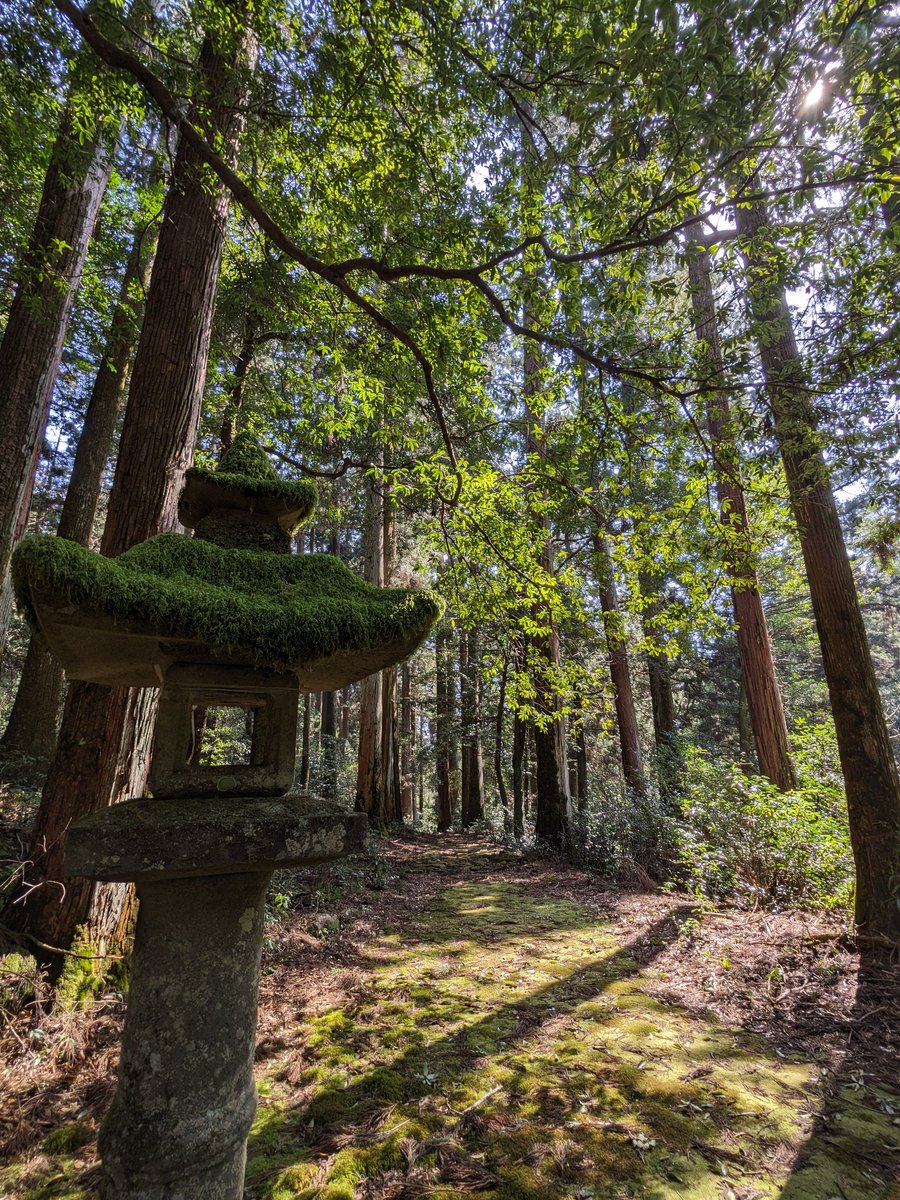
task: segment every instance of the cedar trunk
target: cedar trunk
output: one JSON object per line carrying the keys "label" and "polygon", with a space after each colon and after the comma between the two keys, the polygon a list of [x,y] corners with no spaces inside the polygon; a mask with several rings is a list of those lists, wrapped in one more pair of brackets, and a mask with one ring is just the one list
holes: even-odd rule
{"label": "cedar trunk", "polygon": [[[138,225],[120,285],[120,291],[86,411],[56,535],[87,545],[92,534],[105,468],[110,452],[120,407],[125,392],[130,363],[137,343],[143,309],[143,296],[147,288],[159,231],[157,219]],[[63,686],[63,670],[38,633],[31,637],[14,704],[2,742],[3,747],[37,757],[49,756],[54,750]]]}
{"label": "cedar trunk", "polygon": [[108,112],[91,112],[91,128],[85,133],[79,122],[84,120],[83,106],[75,104],[77,94],[93,64],[85,54],[75,69],[71,99],[63,113],[60,129],[53,149],[30,242],[16,272],[18,278],[0,348],[0,462],[4,463],[0,484],[0,647],[5,641],[11,609],[9,561],[14,546],[16,527],[36,461],[62,354],[68,322],[101,203],[110,178],[121,121]]}
{"label": "cedar trunk", "polygon": [[595,529],[592,535],[596,576],[600,598],[618,728],[623,776],[627,788],[640,795],[646,793],[646,780],[625,638],[624,624],[618,602],[611,559],[604,532]]}
{"label": "cedar trunk", "polygon": [[750,303],[777,437],[783,461],[806,570],[833,715],[848,804],[849,826],[857,873],[856,920],[863,935],[900,941],[900,782],[888,732],[855,583],[820,442],[812,396],[798,350],[783,284],[773,275],[770,248],[773,235],[764,203],[758,201],[736,207],[737,227],[747,267]]}
{"label": "cedar trunk", "polygon": [[[180,145],[167,199],[132,379],[101,552],[113,556],[152,535],[176,528],[176,504],[184,470],[192,460],[205,378],[214,300],[229,208],[229,194],[211,178],[189,145]],[[41,798],[31,855],[37,880],[44,880],[6,920],[52,946],[69,947],[81,927],[91,943],[109,946],[123,926],[121,900],[125,890],[73,879],[61,888],[63,838],[72,821],[143,788],[145,760],[142,751],[149,744],[155,710],[155,694],[78,682],[69,688],[56,754]],[[234,161],[244,121],[233,65],[252,66],[256,52],[251,34],[238,22],[224,46],[206,39],[200,54],[195,122],[218,138],[225,156]]]}
{"label": "cedar trunk", "polygon": [[455,729],[456,711],[456,693],[451,632],[443,622],[437,631],[435,645],[436,669],[436,733],[437,771],[437,829],[444,832],[452,826],[454,812],[457,768],[457,755]]}
{"label": "cedar trunk", "polygon": [[757,576],[738,451],[729,399],[724,386],[724,364],[714,301],[708,252],[696,241],[690,246],[689,269],[695,328],[707,384],[707,423],[713,455],[713,469],[724,541],[725,561],[731,577],[731,594],[742,675],[760,772],[782,791],[795,789],[797,781],[790,755],[787,725]]}
{"label": "cedar trunk", "polygon": [[[358,765],[356,789],[356,809],[368,814],[371,824],[380,825],[386,802],[382,767],[383,709],[383,686],[385,672],[378,672],[364,678],[360,684]],[[384,513],[382,496],[371,480],[367,480],[365,528],[364,535],[364,579],[375,586],[384,586]]]}
{"label": "cedar trunk", "polygon": [[461,696],[461,825],[464,830],[484,816],[483,750],[480,725],[480,676],[478,670],[477,636],[474,630],[461,629],[459,641],[460,692]]}
{"label": "cedar trunk", "polygon": [[[570,805],[565,718],[562,714],[558,685],[560,658],[559,634],[548,605],[537,606],[531,616],[544,629],[531,639],[531,660],[537,718],[534,725],[536,768],[536,838],[560,850],[567,849],[569,837]],[[525,453],[535,464],[543,464],[548,453],[540,398],[546,366],[542,355],[533,342],[525,346],[523,369],[523,394],[525,413]],[[549,517],[541,510],[531,515],[539,531],[539,568],[550,581],[554,575],[554,547]],[[526,325],[536,324],[534,315],[526,307]]]}

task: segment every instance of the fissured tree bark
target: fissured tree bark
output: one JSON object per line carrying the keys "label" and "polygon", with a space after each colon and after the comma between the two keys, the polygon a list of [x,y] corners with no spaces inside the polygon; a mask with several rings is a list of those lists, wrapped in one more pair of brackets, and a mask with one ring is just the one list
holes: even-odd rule
{"label": "fissured tree bark", "polygon": [[[101,551],[112,556],[153,535],[174,529],[183,472],[192,461],[205,379],[213,308],[231,198],[187,143],[180,144],[167,198],[132,378]],[[76,682],[69,688],[56,752],[42,796],[33,839],[31,878],[38,883],[21,903],[9,906],[3,920],[45,943],[67,949],[77,937],[104,954],[123,929],[123,891],[73,877],[62,882],[63,837],[72,821],[144,787],[144,749],[149,743],[155,712],[155,693]],[[233,162],[244,125],[243,77],[255,62],[255,41],[247,26],[247,6],[236,1],[228,31],[207,34],[200,53],[192,118]]]}
{"label": "fissured tree bark", "polygon": [[725,562],[731,577],[730,586],[742,675],[760,772],[782,791],[790,791],[798,784],[789,751],[788,731],[756,569],[733,418],[725,383],[724,364],[712,286],[709,255],[694,232],[689,242],[688,264],[695,329],[705,378],[707,427],[713,456],[713,470],[723,536]]}
{"label": "fissured tree bark", "polygon": [[775,265],[775,236],[764,201],[757,199],[736,204],[737,230],[747,269],[748,295],[774,423],[802,551],[822,654],[847,798],[850,833],[856,868],[856,920],[862,935],[900,943],[900,780],[889,736],[853,574],[820,441],[812,395],[795,337],[784,287]]}

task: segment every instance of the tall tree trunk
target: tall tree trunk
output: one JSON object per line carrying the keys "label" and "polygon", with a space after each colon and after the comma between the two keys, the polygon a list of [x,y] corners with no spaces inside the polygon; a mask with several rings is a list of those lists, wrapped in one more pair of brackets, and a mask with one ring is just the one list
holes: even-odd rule
{"label": "tall tree trunk", "polygon": [[713,456],[713,469],[724,541],[725,561],[731,577],[731,594],[741,668],[760,771],[781,791],[796,788],[796,776],[790,756],[787,727],[755,565],[755,558],[742,480],[741,467],[730,404],[725,385],[725,372],[711,280],[709,254],[694,236],[689,248],[689,273],[696,334],[705,375],[707,422]]}
{"label": "tall tree trunk", "polygon": [[410,666],[407,661],[401,668],[401,728],[400,757],[400,794],[401,814],[403,821],[413,821],[415,813],[413,760],[414,708],[412,693],[412,682]]}
{"label": "tall tree trunk", "polygon": [[442,832],[451,828],[455,803],[456,778],[457,770],[455,749],[456,743],[456,691],[454,682],[452,636],[447,625],[442,623],[437,630],[435,644],[436,672],[436,720],[437,786],[436,808],[437,829]]}
{"label": "tall tree trunk", "polygon": [[337,694],[332,691],[322,693],[321,728],[321,756],[320,791],[323,797],[333,799],[337,793],[338,761],[337,730]]}
{"label": "tall tree trunk", "polygon": [[576,793],[578,800],[579,811],[583,813],[587,804],[588,794],[588,761],[586,737],[584,722],[580,721],[577,727],[575,738],[576,748]]}
{"label": "tall tree trunk", "polygon": [[[119,294],[87,407],[56,535],[87,545],[92,534],[105,466],[109,457],[120,407],[125,393],[131,361],[138,338],[143,310],[143,297],[147,288],[159,233],[159,221],[155,217],[137,226],[120,287]],[[16,696],[2,743],[5,748],[34,756],[50,757],[55,745],[63,683],[63,671],[39,634],[32,634]]]}
{"label": "tall tree trunk", "polygon": [[[536,718],[534,726],[537,786],[536,799],[536,837],[559,850],[565,850],[568,844],[570,809],[565,719],[562,714],[558,687],[560,660],[560,644],[558,632],[548,606],[542,605],[531,616],[545,629],[531,638]],[[545,461],[547,452],[541,395],[546,364],[536,344],[529,341],[525,345],[523,368],[523,395],[526,427],[525,452],[538,465]],[[550,580],[554,574],[554,551],[549,517],[539,510],[531,515],[539,530],[539,568]],[[526,304],[526,325],[536,324],[534,315]]]}
{"label": "tall tree trunk", "polygon": [[[647,666],[654,731],[654,739],[658,753],[670,750],[674,741],[676,730],[675,703],[672,685],[671,666],[668,656],[663,650],[647,650]],[[641,614],[642,628],[645,640],[650,644],[656,643],[657,631],[654,626],[662,610],[663,604],[658,584],[648,573],[641,573],[640,588],[644,604]]]}
{"label": "tall tree trunk", "polygon": [[[400,743],[398,694],[398,668],[392,667],[383,671],[382,700],[382,758],[381,765],[383,805],[382,824],[386,826],[402,820],[402,792],[399,750]],[[396,531],[396,505],[390,493],[389,485],[385,482],[383,492],[383,552],[384,556],[383,581],[386,587],[391,585],[394,566]]]}
{"label": "tall tree trunk", "polygon": [[504,830],[507,835],[512,832],[512,815],[509,798],[504,776],[503,752],[507,678],[508,674],[508,659],[504,658],[500,681],[498,700],[495,719],[494,764],[498,795],[504,813]]}
{"label": "tall tree trunk", "polygon": [[[210,178],[191,146],[181,143],[164,209],[162,226],[132,378],[101,551],[111,557],[157,533],[176,528],[178,497],[184,470],[192,460],[204,386],[214,301],[229,209],[229,194]],[[144,749],[150,742],[157,694],[77,682],[69,687],[57,749],[39,807],[31,856],[39,885],[3,919],[49,944],[68,948],[79,931],[94,944],[104,948],[122,927],[121,903],[125,890],[71,878],[61,890],[63,837],[72,821],[144,787]],[[234,161],[244,120],[238,80],[255,61],[255,42],[244,25],[245,9],[240,7],[226,43],[216,45],[208,36],[201,50],[193,119],[216,141],[225,157]]]}
{"label": "tall tree trunk", "polygon": [[516,838],[524,837],[525,815],[525,772],[526,724],[516,712],[513,719],[512,762],[511,768],[513,799],[513,833]]}
{"label": "tall tree trunk", "polygon": [[[0,475],[0,650],[5,642],[11,609],[9,561],[14,544],[16,524],[37,458],[61,358],[72,304],[81,280],[89,244],[109,180],[122,123],[120,108],[122,85],[109,76],[99,94],[92,82],[102,69],[89,51],[81,51],[74,65],[69,95],[46,174],[34,229],[27,249],[16,270],[17,282],[0,348],[0,461],[5,465]],[[128,14],[138,28],[146,28],[150,7],[140,0]],[[105,6],[95,3],[91,11],[96,20],[105,17]]]}
{"label": "tall tree trunk", "polygon": [[304,695],[302,716],[300,757],[297,772],[299,788],[304,792],[308,791],[310,786],[311,770],[310,737],[311,733],[312,695],[308,692]]}
{"label": "tall tree trunk", "polygon": [[600,598],[618,728],[623,776],[627,788],[640,795],[646,793],[646,777],[642,753],[626,644],[624,623],[618,602],[611,559],[605,535],[601,530],[595,530],[592,535],[595,563],[595,571]]}
{"label": "tall tree trunk", "polygon": [[463,830],[484,817],[483,751],[480,724],[480,699],[477,638],[475,632],[460,629],[460,677],[462,742],[461,747],[461,822]]}
{"label": "tall tree trunk", "polygon": [[763,201],[736,205],[737,228],[747,268],[749,297],[774,423],[803,554],[823,660],[847,796],[850,832],[857,874],[856,919],[862,934],[900,941],[900,785],[854,579],[819,438],[815,410],[794,334],[783,284],[773,272],[771,246],[774,235]]}
{"label": "tall tree trunk", "polygon": [[[378,672],[363,679],[360,684],[358,765],[356,791],[356,807],[360,811],[366,812],[375,826],[382,822],[385,808],[383,762],[383,689],[385,672]],[[383,499],[376,484],[366,479],[366,507],[364,541],[364,579],[375,586],[384,586],[384,522]]]}
{"label": "tall tree trunk", "polygon": [[[326,799],[334,799],[337,795],[338,750],[337,737],[337,717],[338,695],[336,691],[324,691],[322,695],[322,721],[320,721],[320,737],[322,737],[322,769],[319,774],[320,778],[319,790]],[[330,553],[337,555],[341,549],[341,529],[337,523],[331,534]]]}

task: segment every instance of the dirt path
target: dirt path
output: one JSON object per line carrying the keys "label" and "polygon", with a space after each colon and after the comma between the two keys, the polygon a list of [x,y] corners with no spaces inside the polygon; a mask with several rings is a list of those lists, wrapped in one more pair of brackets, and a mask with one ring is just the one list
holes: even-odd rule
{"label": "dirt path", "polygon": [[[561,863],[525,859],[469,838],[424,838],[388,842],[377,864],[341,869],[342,886],[310,883],[306,910],[273,923],[264,963],[258,1063],[260,1110],[250,1143],[247,1200],[412,1200],[415,1196],[458,1200],[475,1192],[502,1200],[641,1198],[648,1200],[900,1200],[900,1085],[897,1081],[898,981],[891,967],[875,966],[863,974],[833,928],[792,917],[721,913],[698,919],[685,897],[604,891],[595,879]],[[36,1200],[91,1197],[96,1186],[95,1127],[111,1087],[118,1007],[61,1020],[81,1031],[79,1050],[7,1073],[21,1118],[13,1163],[0,1173],[0,1194]],[[52,1026],[43,1033],[49,1043],[65,1031]]]}

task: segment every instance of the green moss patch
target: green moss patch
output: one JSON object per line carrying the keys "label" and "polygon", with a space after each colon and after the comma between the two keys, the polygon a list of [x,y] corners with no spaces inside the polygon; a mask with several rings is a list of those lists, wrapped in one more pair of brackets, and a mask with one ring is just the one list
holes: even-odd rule
{"label": "green moss patch", "polygon": [[612,1200],[621,1196],[701,1200],[751,1196],[758,1200],[824,1200],[845,1190],[850,1200],[882,1196],[865,1177],[864,1157],[892,1139],[889,1124],[866,1130],[848,1118],[839,1144],[819,1143],[796,1174],[793,1161],[806,1145],[812,1129],[811,1063],[782,1059],[766,1040],[658,1002],[643,992],[644,971],[632,955],[610,937],[603,924],[570,900],[537,896],[517,884],[480,882],[450,885],[426,911],[405,917],[399,930],[384,934],[365,951],[371,975],[354,1005],[331,1009],[310,1020],[304,1039],[307,1089],[298,1105],[283,1084],[276,1119],[285,1147],[295,1146],[295,1163],[311,1155],[320,1172],[312,1191],[307,1169],[292,1192],[290,1164],[267,1175],[251,1166],[247,1195],[264,1199],[401,1195],[460,1197],[476,1192],[496,1200]]}
{"label": "green moss patch", "polygon": [[275,555],[260,551],[224,549],[212,543],[175,534],[161,534],[111,559],[64,539],[39,534],[22,541],[12,560],[16,594],[30,616],[30,587],[45,592],[91,613],[134,623],[162,637],[197,639],[219,653],[245,652],[257,662],[289,668],[343,651],[364,651],[424,636],[444,609],[440,597],[428,590],[379,589],[362,581],[337,558],[329,555]]}
{"label": "green moss patch", "polygon": [[190,496],[192,484],[207,485],[223,493],[243,493],[252,509],[254,502],[265,501],[274,502],[274,508],[290,516],[288,528],[291,532],[299,527],[314,511],[317,498],[317,487],[308,480],[292,481],[282,479],[275,470],[266,454],[251,434],[242,433],[237,435],[215,469],[192,467],[185,474],[186,493]]}

